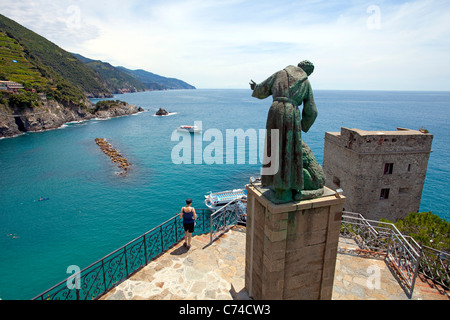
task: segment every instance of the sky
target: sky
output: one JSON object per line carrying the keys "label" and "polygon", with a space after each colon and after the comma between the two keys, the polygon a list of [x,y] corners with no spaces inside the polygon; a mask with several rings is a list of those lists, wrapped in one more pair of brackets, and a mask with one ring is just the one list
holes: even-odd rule
{"label": "sky", "polygon": [[450,0],[413,0],[409,1],[377,0],[370,1],[282,0],[206,0],[77,0],[0,0],[0,13],[43,36],[67,51],[77,53],[89,58],[132,69],[143,69],[163,76],[181,79],[198,88],[245,89],[250,81],[261,82],[277,71],[289,65],[296,65],[303,60],[314,62],[315,70],[310,79],[313,89],[332,90],[397,90],[450,91]]}

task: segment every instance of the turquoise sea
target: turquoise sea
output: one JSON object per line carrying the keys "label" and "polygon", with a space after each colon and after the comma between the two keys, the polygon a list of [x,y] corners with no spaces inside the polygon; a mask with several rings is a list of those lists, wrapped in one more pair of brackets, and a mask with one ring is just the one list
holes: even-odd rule
{"label": "turquoise sea", "polygon": [[[68,267],[75,265],[82,269],[178,213],[186,198],[191,197],[196,208],[204,208],[203,198],[207,192],[244,187],[250,176],[259,174],[260,162],[249,164],[249,153],[245,164],[237,164],[238,154],[236,148],[230,150],[237,157],[226,159],[226,129],[264,130],[271,101],[252,98],[250,90],[200,90],[159,91],[119,95],[114,97],[142,107],[147,111],[136,115],[101,121],[97,120],[68,124],[59,129],[0,140],[0,299],[30,299],[69,276]],[[340,131],[341,127],[358,128],[368,130],[394,130],[398,127],[417,129],[422,126],[435,136],[420,211],[431,211],[450,222],[450,192],[447,186],[450,180],[449,157],[450,92],[319,91],[314,94],[320,115],[309,133],[302,135],[322,164],[325,131]],[[171,138],[179,125],[192,125],[200,120],[204,134],[183,142],[192,143],[192,164],[174,164],[172,152],[180,142]],[[94,138],[105,138],[133,164],[127,177],[116,176],[117,168],[95,143]],[[195,164],[196,150],[210,151],[221,142],[224,148],[222,164]],[[171,112],[171,116],[157,117],[153,114],[161,107]],[[217,148],[214,157],[221,158]],[[40,197],[50,199],[46,201],[38,201]]]}

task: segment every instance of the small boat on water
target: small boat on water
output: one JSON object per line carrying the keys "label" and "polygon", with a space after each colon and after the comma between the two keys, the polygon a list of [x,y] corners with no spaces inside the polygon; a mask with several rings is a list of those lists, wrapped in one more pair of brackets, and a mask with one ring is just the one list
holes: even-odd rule
{"label": "small boat on water", "polygon": [[225,205],[234,200],[239,199],[246,199],[247,195],[247,190],[245,189],[235,189],[233,190],[229,190],[215,193],[209,192],[209,194],[205,195],[205,203],[207,207],[213,209],[217,209]]}
{"label": "small boat on water", "polygon": [[181,126],[176,129],[179,131],[186,131],[190,133],[200,133],[202,130],[196,126],[184,125]]}

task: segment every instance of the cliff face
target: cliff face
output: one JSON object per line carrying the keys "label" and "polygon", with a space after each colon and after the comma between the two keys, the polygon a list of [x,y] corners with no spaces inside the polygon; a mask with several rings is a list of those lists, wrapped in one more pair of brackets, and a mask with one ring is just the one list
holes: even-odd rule
{"label": "cliff face", "polygon": [[0,14],[0,81],[14,82],[21,87],[10,88],[10,84],[2,83],[0,89],[0,137],[11,137],[25,132],[46,130],[58,128],[67,122],[86,120],[97,118],[108,118],[132,114],[139,111],[137,107],[121,102],[113,101],[98,103],[94,106],[88,98],[109,98],[113,96],[111,92],[131,92],[157,89],[162,90],[184,88],[182,85],[192,88],[180,80],[166,78],[142,71],[138,73],[145,83],[141,82],[132,71],[126,72],[101,61],[94,61],[79,55],[73,55],[41,36]]}
{"label": "cliff face", "polygon": [[29,108],[21,111],[13,109],[0,104],[0,137],[12,137],[27,132],[32,132],[55,129],[60,127],[67,122],[88,120],[97,118],[104,119],[134,114],[140,111],[137,106],[124,103],[117,104],[111,107],[107,110],[100,110],[96,111],[78,107],[79,106],[65,107],[53,100],[52,101],[42,102],[39,107]]}

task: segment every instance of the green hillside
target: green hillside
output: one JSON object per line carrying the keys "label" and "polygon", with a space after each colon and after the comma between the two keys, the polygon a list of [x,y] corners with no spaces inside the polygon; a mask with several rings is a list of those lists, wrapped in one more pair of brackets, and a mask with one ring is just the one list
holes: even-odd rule
{"label": "green hillside", "polygon": [[145,85],[140,82],[136,79],[130,75],[114,67],[109,63],[98,60],[94,60],[81,56],[82,55],[72,53],[75,57],[92,69],[99,75],[99,81],[101,81],[109,91],[115,94],[123,92],[136,92],[145,91],[146,89]]}
{"label": "green hillside", "polygon": [[0,80],[9,80],[18,82],[24,84],[25,87],[40,87],[49,85],[49,81],[41,75],[39,69],[26,58],[23,47],[15,40],[0,32]]}
{"label": "green hillside", "polygon": [[96,71],[103,80],[105,85],[111,92],[116,93],[124,90],[128,90],[132,92],[148,90],[160,90],[183,89],[195,89],[195,87],[181,80],[174,78],[168,78],[143,70],[132,70],[122,67],[115,67],[108,63],[96,60],[93,60],[76,53],[71,53],[77,58],[91,68]]}
{"label": "green hillside", "polygon": [[[142,70],[133,71],[120,67],[114,67],[108,63],[92,60],[76,54],[69,53],[43,37],[0,14],[0,80],[9,80],[22,83],[27,90],[16,94],[26,96],[33,89],[38,92],[46,93],[47,97],[54,99],[66,106],[76,106],[89,108],[91,104],[87,98],[97,98],[110,97],[116,93],[152,90],[190,89],[196,88],[180,80],[172,78],[167,78]],[[38,104],[32,102],[33,97],[17,97],[19,101],[26,100],[26,106],[32,106]],[[7,106],[10,93],[3,92],[1,97],[2,101],[1,105]]]}
{"label": "green hillside", "polygon": [[[30,54],[29,50],[15,39],[0,30],[0,80],[14,81],[23,84],[26,90],[34,89],[35,91],[46,93],[48,97],[52,98],[66,105],[78,105],[81,107],[87,107],[86,97],[84,92],[69,82],[65,80],[49,67],[42,64],[37,58]],[[9,106],[14,106],[14,101],[27,101],[26,105],[30,106],[35,105],[32,100],[34,99],[30,92],[24,91],[13,95],[6,93],[2,93],[1,98],[2,104],[5,105],[5,99],[11,99]]]}
{"label": "green hillside", "polygon": [[[41,74],[42,78],[47,79],[49,83],[56,87],[58,86],[78,96],[74,91],[80,91],[89,97],[98,97],[111,96],[110,92],[99,80],[100,77],[93,70],[77,59],[71,54],[46,39],[6,17],[0,14],[0,32],[17,43],[22,48],[23,56],[34,68],[35,71]],[[8,59],[7,49],[2,49],[5,56],[0,57]],[[2,44],[10,45],[9,41],[4,41]]]}
{"label": "green hillside", "polygon": [[103,80],[105,81],[105,86],[109,88],[112,92],[117,93],[123,91],[128,90],[132,92],[141,91],[145,91],[145,86],[141,83],[132,77],[118,70],[109,64],[99,61],[95,61],[87,63],[87,65],[98,72],[99,74],[103,76]]}
{"label": "green hillside", "polygon": [[165,77],[143,70],[132,70],[122,67],[118,67],[116,68],[132,76],[138,80],[146,86],[150,90],[160,90],[183,89],[196,89],[195,87],[181,80],[174,78],[169,78]]}

